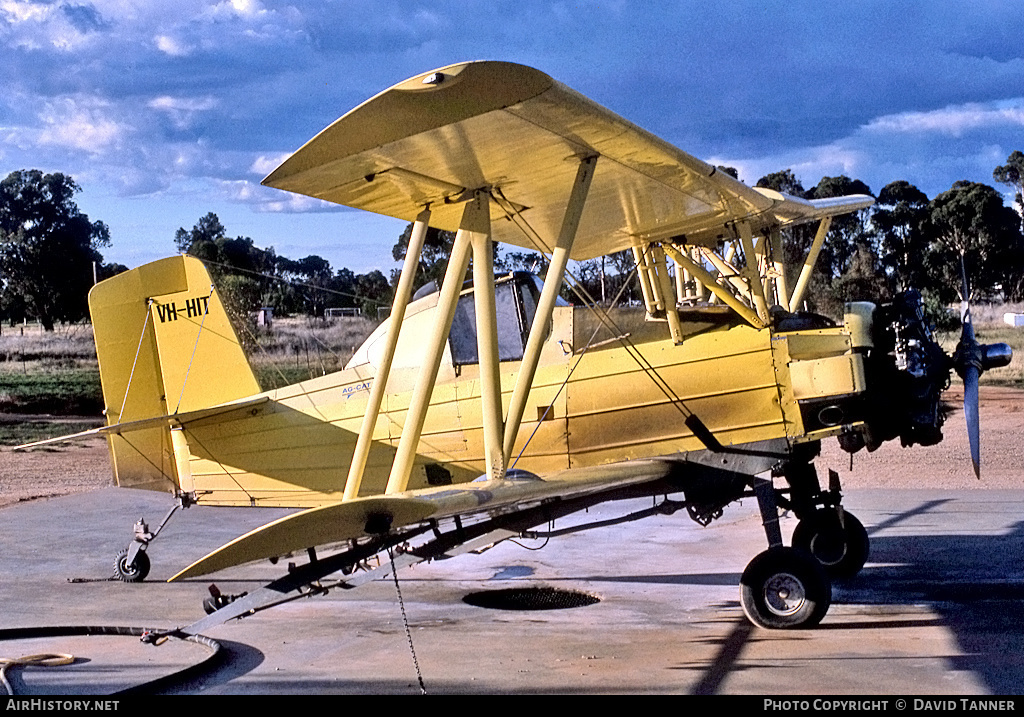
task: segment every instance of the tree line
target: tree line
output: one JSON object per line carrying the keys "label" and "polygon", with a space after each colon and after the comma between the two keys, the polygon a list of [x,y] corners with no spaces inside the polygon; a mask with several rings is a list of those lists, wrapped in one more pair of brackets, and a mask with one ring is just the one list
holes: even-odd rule
{"label": "tree line", "polygon": [[328,308],[354,309],[371,318],[377,318],[378,307],[391,305],[391,288],[388,280],[379,269],[359,275],[346,268],[334,270],[329,261],[315,254],[295,260],[277,254],[273,247],[264,249],[256,246],[251,238],[242,236],[231,238],[215,213],[207,213],[189,230],[178,228],[173,242],[179,253],[188,254],[204,261],[210,271],[232,314],[238,319],[262,307],[272,307],[278,314],[291,315],[323,316]]}
{"label": "tree line", "polygon": [[[889,183],[876,194],[862,181],[844,176],[824,177],[813,187],[806,189],[790,168],[761,177],[755,185],[807,200],[858,194],[873,196],[876,201],[872,207],[834,218],[807,292],[806,309],[841,319],[845,302],[853,300],[883,302],[909,287],[922,292],[930,318],[937,323],[947,323],[951,316],[943,307],[959,300],[964,266],[975,299],[994,301],[1024,301],[1024,217],[1005,204],[999,190],[983,183],[960,181],[933,198],[903,179]],[[630,250],[573,265],[574,281],[584,289],[583,294],[599,302],[609,302],[631,278],[634,261]],[[816,223],[784,229],[783,248],[788,286],[794,286],[817,230]],[[429,231],[419,269],[420,282],[440,280],[454,239],[454,232]],[[1013,190],[1017,207],[1024,213],[1024,153],[1015,150],[993,173],[994,180]],[[546,259],[536,252],[503,252],[494,263],[501,270],[526,269],[544,273]],[[392,251],[396,261],[403,260],[411,231],[409,224]],[[641,301],[639,286],[634,281],[622,291],[624,301]],[[736,168],[718,167],[737,178]]]}
{"label": "tree line", "polygon": [[[875,204],[867,209],[835,218],[819,258],[808,299],[809,307],[830,316],[841,316],[843,304],[851,300],[886,301],[898,292],[913,287],[921,291],[934,320],[947,315],[940,308],[960,299],[964,271],[975,299],[986,301],[1021,301],[1024,297],[1024,218],[1005,204],[1001,193],[991,186],[979,182],[956,181],[950,189],[932,198],[903,179],[886,184],[876,195],[863,182],[843,176],[823,178],[815,187],[806,190],[790,169],[763,176],[756,185],[811,200],[853,194],[866,194],[875,197]],[[784,245],[787,272],[798,272],[813,238],[815,226],[801,226],[788,230]],[[1015,191],[1017,206],[1021,207],[1024,154],[1016,150],[993,174],[994,179]]]}
{"label": "tree line", "polygon": [[[864,182],[844,176],[823,178],[808,190],[790,168],[761,177],[755,185],[809,200],[860,193],[876,197],[875,206],[834,219],[808,293],[807,308],[838,318],[848,300],[885,301],[904,288],[919,288],[934,319],[946,317],[942,307],[958,300],[963,265],[976,298],[1017,301],[1024,300],[1024,221],[997,189],[983,183],[960,181],[932,199],[906,180],[890,182],[875,195]],[[13,323],[33,318],[51,331],[56,323],[80,321],[87,316],[87,293],[92,284],[127,269],[104,261],[100,250],[110,246],[110,230],[102,221],[91,221],[73,201],[80,188],[68,175],[21,169],[0,180],[0,319]],[[278,313],[322,316],[328,308],[352,308],[373,319],[390,303],[399,270],[357,274],[346,268],[336,269],[317,254],[294,260],[277,254],[273,248],[259,248],[250,237],[231,237],[215,213],[207,213],[191,229],[179,228],[172,239],[177,250],[205,261],[237,319],[262,306],[272,306]],[[629,251],[573,265],[574,278],[594,300],[607,302],[621,290],[626,300],[639,300],[637,282],[630,283],[633,259]],[[441,279],[455,234],[430,229],[421,257],[416,286]],[[784,231],[784,260],[792,287],[817,228],[808,224]],[[1015,150],[993,173],[993,180],[1013,191],[1017,207],[1024,211],[1024,153]],[[495,248],[495,268],[500,271],[529,270],[544,275],[547,259],[538,253]],[[396,262],[404,260],[412,225],[408,225],[391,251]],[[735,177],[736,169],[721,167]]]}

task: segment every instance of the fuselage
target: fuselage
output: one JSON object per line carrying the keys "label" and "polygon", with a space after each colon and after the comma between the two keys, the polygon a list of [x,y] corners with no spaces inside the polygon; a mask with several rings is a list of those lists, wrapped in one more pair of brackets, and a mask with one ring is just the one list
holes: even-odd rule
{"label": "fuselage", "polygon": [[[539,474],[630,459],[690,454],[706,448],[684,423],[686,413],[696,413],[723,446],[737,446],[775,440],[793,445],[836,434],[853,420],[842,406],[864,390],[863,364],[845,327],[785,330],[785,326],[756,330],[719,305],[683,312],[683,341],[674,344],[664,322],[646,320],[643,308],[603,311],[566,305],[556,307],[509,467]],[[272,400],[235,420],[188,427],[189,467],[179,469],[180,488],[209,504],[311,507],[341,500],[355,440],[360,428],[386,325],[371,334],[344,370],[264,394]],[[471,481],[485,472],[472,288],[459,299],[468,306],[457,312],[434,389],[409,489]],[[420,298],[408,306],[359,496],[383,493],[421,362],[423,339],[434,321],[437,294]],[[501,393],[506,408],[512,392],[532,314],[528,310],[537,285],[517,274],[497,286]]]}

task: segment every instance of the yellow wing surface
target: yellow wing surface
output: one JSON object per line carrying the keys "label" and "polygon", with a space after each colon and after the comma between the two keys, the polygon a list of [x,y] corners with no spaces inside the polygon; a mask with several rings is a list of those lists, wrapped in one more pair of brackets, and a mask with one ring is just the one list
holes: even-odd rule
{"label": "yellow wing surface", "polygon": [[368,521],[379,521],[396,529],[430,520],[518,509],[547,499],[576,497],[611,489],[660,479],[668,475],[674,465],[670,461],[640,460],[587,468],[572,469],[554,473],[542,479],[479,481],[463,485],[423,489],[394,495],[363,498],[303,511],[267,524],[236,539],[194,563],[173,577],[171,581],[192,578],[248,562],[275,557],[315,546],[368,536]]}
{"label": "yellow wing surface", "polygon": [[263,181],[265,185],[413,222],[426,203],[432,209],[431,226],[457,231],[463,211],[457,200],[465,190],[489,188],[498,201],[491,203],[493,240],[533,250],[545,249],[512,222],[493,220],[517,214],[549,245],[557,235],[580,158],[600,156],[571,257],[582,260],[623,250],[640,243],[683,237],[688,244],[714,244],[731,221],[747,221],[755,232],[763,226],[808,221],[870,205],[870,197],[808,201],[748,186],[638,127],[535,69],[506,62],[471,62],[442,68],[401,82],[350,111],[309,141]]}

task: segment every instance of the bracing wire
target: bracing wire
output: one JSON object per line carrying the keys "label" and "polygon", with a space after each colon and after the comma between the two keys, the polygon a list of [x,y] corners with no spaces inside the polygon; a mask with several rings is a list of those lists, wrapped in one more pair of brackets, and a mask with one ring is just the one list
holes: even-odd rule
{"label": "bracing wire", "polygon": [[205,264],[220,267],[235,272],[247,274],[287,284],[291,286],[301,287],[358,300],[370,302],[378,306],[388,306],[391,302],[384,301],[361,295],[340,291],[323,286],[296,281],[279,276],[241,268],[208,259],[199,259]]}
{"label": "bracing wire", "polygon": [[[578,278],[570,271],[566,269],[566,275],[570,280],[570,288],[588,307],[622,345],[626,352],[650,378],[655,385],[669,401],[686,419],[694,414],[685,405],[680,397],[674,393],[670,385],[647,360],[635,345],[607,313],[586,290]],[[517,226],[538,251],[547,254],[551,251],[536,231],[513,204],[506,199],[498,188],[493,195],[507,215]]]}
{"label": "bracing wire", "polygon": [[148,325],[151,312],[147,304],[146,316],[143,327],[141,332],[136,354],[134,359],[125,390],[125,394],[120,412],[118,415],[117,423],[121,422],[136,368]]}
{"label": "bracing wire", "polygon": [[[537,421],[529,437],[508,470],[514,469],[519,460],[523,455],[545,419],[552,409],[554,403],[566,386],[602,327],[598,325],[594,330],[590,338],[584,346],[572,367],[566,375],[554,397],[545,410],[543,414]],[[609,308],[616,306],[637,271],[635,267],[623,283]]]}
{"label": "bracing wire", "polygon": [[[175,414],[179,411],[187,383],[203,331],[205,321],[209,312],[207,309],[204,313],[200,322],[199,327],[188,366],[183,380],[181,392],[177,403],[175,407]],[[205,298],[208,300],[213,297],[214,289],[211,285],[210,294]]]}

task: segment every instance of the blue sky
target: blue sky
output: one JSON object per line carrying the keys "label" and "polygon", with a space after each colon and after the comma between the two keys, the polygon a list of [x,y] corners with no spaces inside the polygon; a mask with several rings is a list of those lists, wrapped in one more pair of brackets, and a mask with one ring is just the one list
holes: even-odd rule
{"label": "blue sky", "polygon": [[605,2],[349,0],[174,0],[0,0],[0,176],[24,167],[71,174],[81,186],[80,208],[112,229],[106,259],[133,266],[174,252],[173,235],[213,210],[232,236],[244,235],[293,259],[316,253],[356,272],[397,267],[389,253],[404,223],[320,204],[259,186],[259,181],[286,156],[343,113],[392,84],[433,68],[474,58],[506,60],[532,65],[699,158],[736,167],[748,185],[767,173],[790,167],[808,188],[825,175],[844,174],[865,181],[876,194],[888,182],[905,178],[933,198],[961,178],[993,184],[991,171],[1024,143],[1024,10],[1019,0],[822,2],[815,0],[704,2],[609,0]]}

